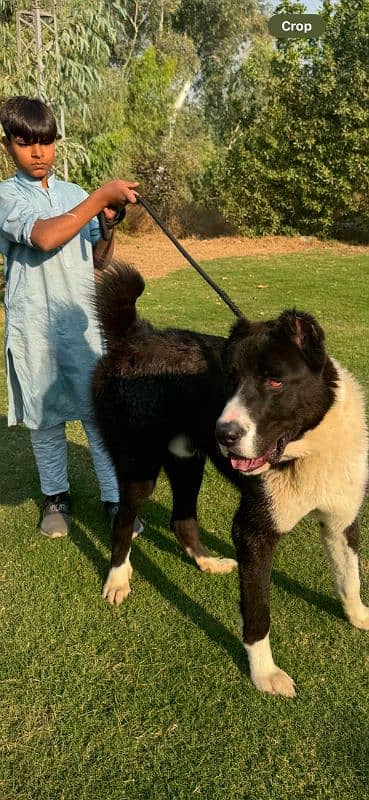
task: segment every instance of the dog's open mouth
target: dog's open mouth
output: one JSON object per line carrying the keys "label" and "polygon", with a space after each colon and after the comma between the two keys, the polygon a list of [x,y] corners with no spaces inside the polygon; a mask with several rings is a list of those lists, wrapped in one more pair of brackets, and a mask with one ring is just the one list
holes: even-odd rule
{"label": "dog's open mouth", "polygon": [[262,455],[255,458],[248,458],[237,455],[231,452],[229,454],[230,461],[233,468],[244,473],[252,472],[260,468],[266,464],[273,466],[278,463],[284,450],[286,441],[284,436],[277,440],[275,445],[270,448]]}

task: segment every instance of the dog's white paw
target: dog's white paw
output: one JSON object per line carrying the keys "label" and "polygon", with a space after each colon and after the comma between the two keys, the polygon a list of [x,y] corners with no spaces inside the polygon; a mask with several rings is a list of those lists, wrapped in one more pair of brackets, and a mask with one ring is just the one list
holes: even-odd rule
{"label": "dog's white paw", "polygon": [[128,596],[131,590],[129,583],[127,582],[124,586],[111,588],[108,584],[109,583],[105,584],[102,596],[112,605],[118,605],[122,603]]}
{"label": "dog's white paw", "polygon": [[111,568],[107,579],[103,589],[102,596],[112,605],[119,605],[127,598],[131,590],[129,580],[132,574],[132,568],[129,560],[119,567],[113,567]]}
{"label": "dog's white paw", "polygon": [[355,611],[348,614],[348,617],[353,626],[359,629],[365,630],[369,630],[369,608],[363,605],[362,604],[361,608]]}
{"label": "dog's white paw", "polygon": [[258,690],[275,695],[278,695],[293,698],[296,694],[294,682],[287,673],[275,666],[274,666],[273,670],[266,674],[252,674],[251,677],[252,681]]}
{"label": "dog's white paw", "polygon": [[231,572],[237,568],[237,563],[234,559],[226,558],[218,558],[210,556],[199,556],[196,560],[198,566],[200,570],[208,573],[217,574],[227,574]]}

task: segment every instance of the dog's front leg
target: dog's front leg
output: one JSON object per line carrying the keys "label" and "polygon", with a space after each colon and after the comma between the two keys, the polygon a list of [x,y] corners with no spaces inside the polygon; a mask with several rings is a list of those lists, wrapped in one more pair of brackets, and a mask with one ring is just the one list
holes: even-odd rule
{"label": "dog's front leg", "polygon": [[273,553],[279,537],[275,531],[245,527],[245,517],[241,510],[235,516],[232,532],[238,558],[241,600],[241,612],[243,619],[243,642],[248,656],[251,680],[259,691],[290,697],[295,696],[294,681],[274,663],[269,640],[270,619],[269,602],[269,588]]}
{"label": "dog's front leg", "polygon": [[359,527],[357,519],[349,525],[338,513],[332,513],[321,516],[322,538],[330,560],[337,591],[342,603],[345,613],[352,624],[359,629],[369,630],[369,608],[362,603],[360,595],[360,584],[358,550],[359,540]]}
{"label": "dog's front leg", "polygon": [[119,605],[125,600],[130,592],[130,580],[132,573],[132,568],[130,562],[130,553],[135,519],[142,503],[152,492],[155,484],[155,480],[136,483],[130,483],[124,482],[120,487],[120,498],[119,511],[114,521],[112,537],[112,549],[110,570],[103,589],[103,596],[111,605]]}

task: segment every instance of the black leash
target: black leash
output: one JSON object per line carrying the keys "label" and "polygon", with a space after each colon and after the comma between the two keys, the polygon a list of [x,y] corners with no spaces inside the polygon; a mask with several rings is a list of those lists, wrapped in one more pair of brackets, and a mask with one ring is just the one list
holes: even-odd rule
{"label": "black leash", "polygon": [[102,210],[97,216],[99,223],[101,235],[104,241],[109,241],[111,237],[110,231],[124,219],[126,215],[125,207],[113,207],[116,212],[116,216],[111,220],[107,220]]}
{"label": "black leash", "polygon": [[[142,205],[157,224],[184,257],[213,289],[223,301],[239,319],[243,319],[244,315],[227,294],[213,280],[183,247],[173,234],[169,231],[150,204],[141,196],[137,194],[137,203]],[[117,216],[111,221],[107,222],[102,211],[99,217],[99,221],[103,238],[107,240],[110,238],[109,230],[120,222],[125,217],[125,210],[120,208]]]}

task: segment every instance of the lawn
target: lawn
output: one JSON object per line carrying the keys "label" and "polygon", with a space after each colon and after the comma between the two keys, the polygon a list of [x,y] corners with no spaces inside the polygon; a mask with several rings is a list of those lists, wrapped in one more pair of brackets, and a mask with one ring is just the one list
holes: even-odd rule
{"label": "lawn", "polygon": [[[3,800],[230,800],[280,800],[302,798],[349,800],[369,797],[369,635],[349,626],[334,595],[316,524],[306,520],[280,544],[274,564],[271,594],[272,623],[271,637],[275,661],[295,679],[299,695],[293,700],[260,695],[251,684],[240,638],[237,576],[202,575],[179,549],[168,529],[171,496],[164,477],[144,509],[145,533],[134,543],[132,592],[126,604],[113,609],[101,600],[101,587],[108,568],[109,541],[85,439],[78,424],[69,424],[70,474],[73,497],[73,530],[67,540],[48,541],[37,532],[40,497],[37,478],[26,429],[7,429],[5,384],[2,370],[1,437],[2,626],[1,771]],[[248,316],[260,319],[292,306],[313,312],[325,326],[330,352],[358,376],[369,399],[369,339],[368,334],[369,256],[339,256],[320,250],[274,258],[231,259],[207,263],[206,268]],[[190,268],[149,283],[139,305],[141,312],[160,325],[172,324],[225,334],[233,320],[231,312]],[[199,505],[203,541],[214,553],[233,556],[230,528],[237,495],[208,465]],[[369,603],[369,516],[367,503],[361,515],[363,599]]]}

